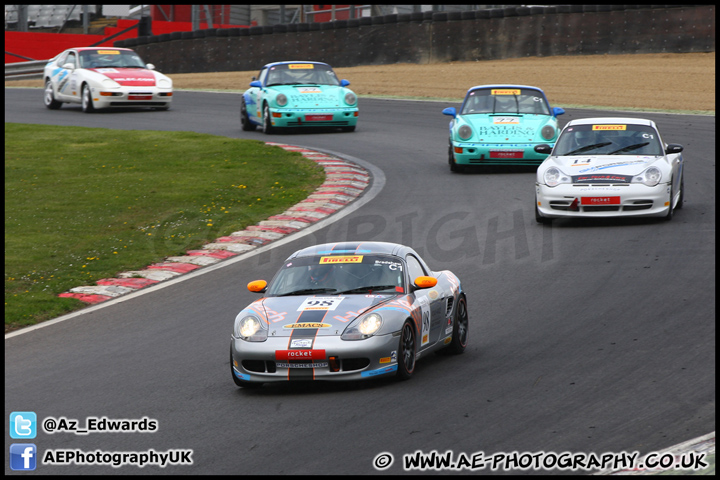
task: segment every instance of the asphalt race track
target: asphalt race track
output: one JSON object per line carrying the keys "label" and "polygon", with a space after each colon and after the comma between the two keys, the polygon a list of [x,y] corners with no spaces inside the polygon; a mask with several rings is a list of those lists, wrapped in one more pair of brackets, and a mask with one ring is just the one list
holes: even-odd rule
{"label": "asphalt race track", "polygon": [[[395,458],[385,473],[403,474],[403,455],[418,451],[461,454],[509,452],[651,452],[715,431],[715,116],[570,110],[560,118],[562,126],[572,118],[621,115],[654,119],[666,143],[682,143],[686,160],[685,205],[669,223],[659,220],[554,221],[548,227],[536,224],[533,211],[534,173],[529,169],[451,174],[447,164],[447,103],[362,99],[357,132],[286,133],[270,136],[240,130],[238,94],[177,92],[170,112],[134,111],[82,114],[79,104],[52,111],[43,107],[41,89],[5,89],[5,122],[69,125],[118,129],[190,130],[223,136],[289,143],[357,158],[385,172],[385,186],[373,200],[329,226],[254,257],[5,341],[6,456],[10,443],[8,415],[14,411],[36,411],[39,422],[47,417],[77,419],[83,426],[87,417],[158,420],[158,430],[150,433],[39,434],[34,441],[39,453],[60,448],[110,452],[192,449],[192,466],[126,466],[116,469],[106,465],[38,466],[36,474],[374,474],[374,457],[385,451]],[[231,380],[228,353],[233,318],[240,309],[258,297],[244,288],[250,280],[269,279],[289,253],[313,243],[348,240],[390,241],[412,245],[435,270],[453,270],[468,293],[470,344],[461,357],[430,356],[419,361],[414,378],[407,382],[383,380],[360,383],[266,385],[257,390],[238,389]]]}

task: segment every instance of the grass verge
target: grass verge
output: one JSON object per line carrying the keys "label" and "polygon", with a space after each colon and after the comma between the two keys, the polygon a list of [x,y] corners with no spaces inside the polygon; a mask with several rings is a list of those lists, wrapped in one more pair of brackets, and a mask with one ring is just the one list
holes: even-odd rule
{"label": "grass verge", "polygon": [[124,131],[105,129],[5,123],[5,332],[42,321],[85,307],[84,303],[56,295],[77,286],[94,285],[97,280],[116,276],[119,272],[143,268],[168,256],[178,255],[283,211],[308,196],[324,181],[324,172],[321,166],[297,153],[270,146],[260,141],[244,140],[187,132]]}

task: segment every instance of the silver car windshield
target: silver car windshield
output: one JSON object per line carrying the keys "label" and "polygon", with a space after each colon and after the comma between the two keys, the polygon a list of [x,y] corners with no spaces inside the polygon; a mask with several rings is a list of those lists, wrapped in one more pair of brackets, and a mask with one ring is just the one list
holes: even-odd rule
{"label": "silver car windshield", "polygon": [[110,48],[105,48],[94,50],[83,50],[79,51],[79,66],[86,69],[93,68],[146,68],[146,65],[136,52],[131,51],[121,50]]}
{"label": "silver car windshield", "polygon": [[628,124],[588,124],[568,127],[562,132],[553,152],[554,156],[583,155],[644,155],[659,156],[664,154],[661,142],[655,129],[651,126]]}
{"label": "silver car windshield", "polygon": [[549,107],[545,98],[541,95],[539,91],[531,89],[509,88],[486,88],[482,89],[477,89],[469,92],[463,105],[461,114],[506,114],[510,113],[519,114],[531,114],[550,115]]}
{"label": "silver car windshield", "polygon": [[272,296],[326,294],[367,294],[375,292],[402,294],[405,290],[403,263],[398,257],[387,255],[320,255],[316,256],[292,259],[283,266],[269,285],[267,295]]}
{"label": "silver car windshield", "polygon": [[269,68],[267,82],[266,86],[279,85],[340,85],[335,73],[330,66],[310,63],[298,63],[296,64],[283,64],[275,65]]}

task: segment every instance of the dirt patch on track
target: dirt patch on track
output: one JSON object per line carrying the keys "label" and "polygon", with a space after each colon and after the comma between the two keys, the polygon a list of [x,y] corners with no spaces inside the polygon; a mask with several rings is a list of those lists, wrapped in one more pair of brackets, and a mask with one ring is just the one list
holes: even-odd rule
{"label": "dirt patch on track", "polygon": [[[460,103],[468,88],[475,85],[501,83],[533,85],[543,89],[552,105],[569,106],[596,106],[623,109],[649,109],[715,112],[715,52],[678,54],[670,53],[627,55],[532,57],[502,60],[418,65],[414,64],[377,65],[335,69],[339,77],[349,79],[352,89],[360,96],[392,96],[451,99]],[[253,71],[185,74],[171,74],[176,89],[199,89],[244,91],[253,76],[258,74],[260,66]],[[6,82],[6,86],[43,86],[40,80]]]}

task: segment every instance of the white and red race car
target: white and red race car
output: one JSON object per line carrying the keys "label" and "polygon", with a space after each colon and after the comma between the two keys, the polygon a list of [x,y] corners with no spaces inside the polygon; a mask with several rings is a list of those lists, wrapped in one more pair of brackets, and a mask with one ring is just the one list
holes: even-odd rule
{"label": "white and red race car", "polygon": [[537,170],[535,186],[535,206],[536,220],[542,224],[560,217],[663,217],[668,220],[672,218],[674,211],[683,207],[684,191],[683,145],[663,143],[654,121],[635,118],[589,118],[570,121],[564,128],[554,147],[546,144],[534,147],[537,153],[550,154]]}
{"label": "white and red race car", "polygon": [[169,109],[173,96],[172,79],[154,70],[154,65],[145,63],[135,51],[124,48],[102,47],[70,48],[51,59],[44,69],[44,105],[50,109],[58,109],[65,103],[80,103],[84,112],[116,107],[147,107],[163,110]]}

